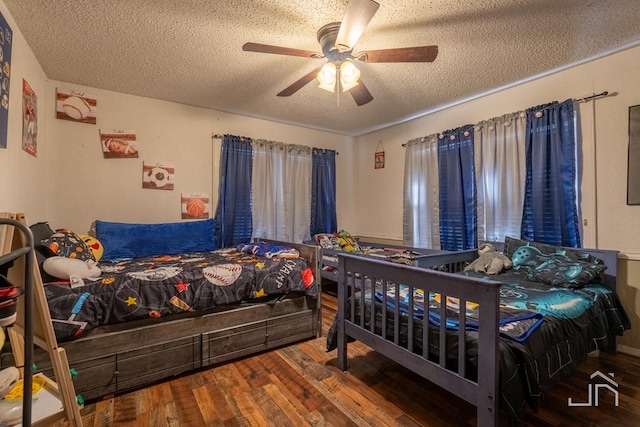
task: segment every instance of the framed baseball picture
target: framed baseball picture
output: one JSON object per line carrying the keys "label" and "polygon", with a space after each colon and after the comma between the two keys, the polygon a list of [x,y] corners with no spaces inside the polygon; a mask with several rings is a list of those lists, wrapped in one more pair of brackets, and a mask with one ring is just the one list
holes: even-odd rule
{"label": "framed baseball picture", "polygon": [[81,91],[76,91],[60,88],[56,88],[56,118],[66,120],[90,124],[96,124],[97,118],[97,101],[94,96]]}

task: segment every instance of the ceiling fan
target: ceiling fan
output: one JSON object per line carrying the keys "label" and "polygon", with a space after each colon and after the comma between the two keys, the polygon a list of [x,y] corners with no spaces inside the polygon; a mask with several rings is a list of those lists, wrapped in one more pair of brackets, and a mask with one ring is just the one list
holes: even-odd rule
{"label": "ceiling fan", "polygon": [[433,62],[438,54],[438,46],[422,46],[363,51],[354,53],[354,47],[379,7],[378,3],[372,0],[349,0],[342,22],[335,22],[324,25],[317,33],[317,39],[321,46],[322,53],[299,49],[255,43],[245,43],[242,48],[245,51],[304,57],[319,59],[325,58],[329,60],[322,66],[311,71],[277,94],[282,97],[290,96],[318,77],[320,87],[333,92],[338,86],[342,86],[343,91],[349,91],[359,107],[373,100],[373,97],[360,78],[360,71],[355,67],[355,63]]}

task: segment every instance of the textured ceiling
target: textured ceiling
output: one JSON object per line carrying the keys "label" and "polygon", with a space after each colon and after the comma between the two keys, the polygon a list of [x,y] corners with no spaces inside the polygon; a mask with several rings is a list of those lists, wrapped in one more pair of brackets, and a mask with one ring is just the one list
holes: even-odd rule
{"label": "textured ceiling", "polygon": [[349,94],[336,95],[318,88],[313,81],[290,97],[277,97],[276,93],[321,64],[323,60],[241,51],[245,41],[320,51],[315,33],[322,25],[341,20],[348,0],[176,0],[3,0],[50,79],[283,122],[350,135],[360,135],[460,100],[552,70],[640,43],[640,0],[378,0],[380,7],[353,51],[437,44],[440,52],[434,63],[361,63],[362,78],[375,100],[358,108]]}

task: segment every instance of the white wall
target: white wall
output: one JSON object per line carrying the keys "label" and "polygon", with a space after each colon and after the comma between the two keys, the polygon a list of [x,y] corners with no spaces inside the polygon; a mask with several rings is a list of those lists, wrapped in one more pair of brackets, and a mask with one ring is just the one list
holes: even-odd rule
{"label": "white wall", "polygon": [[[404,149],[401,145],[411,139],[453,128],[556,100],[561,101],[570,98],[578,98],[607,90],[618,94],[587,103],[577,104],[581,120],[583,168],[581,193],[583,218],[586,222],[583,232],[585,246],[616,249],[626,253],[640,253],[640,206],[626,206],[628,130],[628,106],[640,104],[640,46],[618,53],[433,113],[402,124],[357,138],[359,183],[357,185],[359,221],[352,224],[355,234],[402,240],[402,205]],[[374,152],[381,139],[384,145],[387,165],[384,169],[373,169]]]}
{"label": "white wall", "polygon": [[[576,104],[579,111],[582,142],[581,204],[583,227],[583,246],[620,250],[621,254],[618,264],[618,293],[633,325],[619,341],[621,350],[640,357],[640,206],[626,205],[628,136],[628,107],[640,104],[640,46],[618,53],[433,113],[393,127],[357,138],[358,155],[356,156],[359,181],[356,185],[358,197],[358,221],[349,224],[349,229],[357,235],[402,240],[402,223],[404,148],[400,145],[412,139],[549,102],[582,97],[605,91],[616,94],[590,103]],[[373,169],[374,152],[381,139],[384,145],[387,165],[384,169]]]}
{"label": "white wall", "polygon": [[[337,189],[338,223],[355,218],[354,183],[358,181],[353,167],[355,148],[351,137],[258,119],[92,88],[65,82],[48,81],[43,70],[2,1],[0,9],[13,31],[12,66],[7,149],[0,150],[0,211],[25,212],[29,222],[49,221],[53,228],[65,227],[85,233],[94,219],[118,221],[159,222],[180,220],[180,192],[205,192],[211,195],[211,216],[215,213],[217,201],[220,140],[212,140],[212,134],[233,134],[337,150],[337,179],[340,184]],[[81,91],[94,95],[98,101],[97,125],[55,119],[55,92],[57,87]],[[140,155],[139,159],[104,159],[100,147],[99,128],[108,129],[132,129],[137,133]],[[34,158],[22,150],[22,78],[27,80],[38,96],[38,157]],[[176,167],[174,191],[142,190],[142,160],[172,164]]]}
{"label": "white wall", "polygon": [[[421,117],[405,123],[354,139],[349,137],[241,116],[75,85],[71,83],[49,81],[1,0],[0,9],[14,31],[8,136],[8,148],[0,151],[0,211],[25,212],[30,222],[49,220],[54,228],[65,227],[85,233],[94,219],[146,222],[180,221],[180,192],[209,192],[212,216],[217,202],[219,139],[212,142],[211,135],[227,133],[338,150],[338,226],[355,234],[395,240],[402,240],[402,189],[405,149],[400,145],[411,139],[555,100],[580,97],[607,90],[618,95],[579,105],[583,138],[582,211],[587,224],[583,231],[585,245],[622,250],[620,294],[635,326],[620,342],[640,355],[640,269],[640,206],[626,206],[628,106],[640,104],[640,46],[622,52]],[[95,95],[98,101],[98,124],[90,125],[55,119],[55,87],[79,90]],[[137,132],[140,151],[140,159],[103,159],[98,133],[99,129],[131,129]],[[22,78],[27,80],[38,96],[38,157],[34,158],[21,150],[22,120]],[[174,191],[142,190],[142,160],[171,163],[176,167],[176,185]],[[385,169],[374,169],[374,151],[381,140],[386,154]]]}
{"label": "white wall", "polygon": [[[225,133],[338,150],[338,180],[344,184],[339,187],[338,201],[341,216],[346,216],[352,202],[349,195],[352,191],[348,183],[354,180],[349,168],[340,166],[350,163],[354,154],[350,137],[226,113],[61,82],[50,81],[46,89],[49,123],[49,137],[55,149],[51,152],[50,163],[57,184],[52,194],[52,227],[65,227],[85,233],[94,219],[127,222],[167,222],[180,220],[180,193],[185,192],[205,192],[211,195],[211,216],[215,214],[218,195],[218,170],[221,140],[212,139],[212,135]],[[97,125],[55,119],[55,93],[57,87],[81,91],[95,96],[97,100]],[[138,159],[103,159],[99,136],[99,129],[129,129],[136,131],[139,153]],[[142,189],[142,161],[172,165],[176,168],[174,191]]]}
{"label": "white wall", "polygon": [[[41,67],[6,8],[3,2],[0,2],[0,10],[13,31],[9,96],[9,119],[7,132],[7,149],[0,149],[0,212],[24,212],[31,223],[49,218],[50,212],[47,195],[51,189],[46,160],[50,152],[50,143],[47,137],[45,105],[47,101],[46,94],[46,77]],[[24,78],[38,96],[37,108],[38,114],[38,157],[35,158],[22,150],[22,84]]]}

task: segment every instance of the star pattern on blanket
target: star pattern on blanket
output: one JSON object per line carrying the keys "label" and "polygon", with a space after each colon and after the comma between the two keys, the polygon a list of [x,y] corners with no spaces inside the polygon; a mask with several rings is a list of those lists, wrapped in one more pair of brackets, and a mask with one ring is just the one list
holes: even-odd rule
{"label": "star pattern on blanket", "polygon": [[127,306],[135,305],[137,302],[137,298],[131,297],[131,296],[125,301],[127,304]]}
{"label": "star pattern on blanket", "polygon": [[178,284],[174,285],[177,291],[181,293],[182,292],[186,290],[189,285],[188,283],[184,283],[183,281],[180,281]]}

